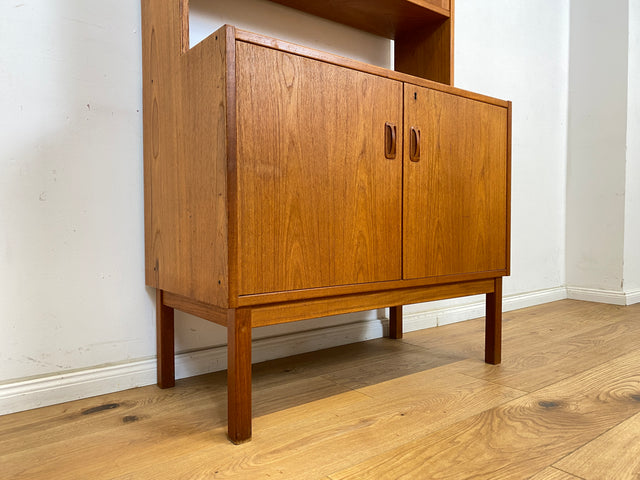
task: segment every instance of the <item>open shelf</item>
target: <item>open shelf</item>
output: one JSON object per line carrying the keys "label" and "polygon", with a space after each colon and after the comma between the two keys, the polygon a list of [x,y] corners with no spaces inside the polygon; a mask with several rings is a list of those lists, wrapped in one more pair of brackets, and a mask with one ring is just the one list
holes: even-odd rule
{"label": "open shelf", "polygon": [[441,22],[450,17],[449,0],[270,0],[277,3],[368,32],[391,39],[395,39],[431,24]]}

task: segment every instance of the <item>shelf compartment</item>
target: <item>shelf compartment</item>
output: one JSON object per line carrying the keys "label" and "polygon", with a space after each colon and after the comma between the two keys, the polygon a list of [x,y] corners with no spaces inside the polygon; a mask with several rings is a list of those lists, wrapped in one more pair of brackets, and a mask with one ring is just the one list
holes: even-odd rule
{"label": "shelf compartment", "polygon": [[450,0],[271,0],[272,2],[280,4],[359,29],[380,36],[391,39],[402,36],[431,24],[442,22],[450,17]]}

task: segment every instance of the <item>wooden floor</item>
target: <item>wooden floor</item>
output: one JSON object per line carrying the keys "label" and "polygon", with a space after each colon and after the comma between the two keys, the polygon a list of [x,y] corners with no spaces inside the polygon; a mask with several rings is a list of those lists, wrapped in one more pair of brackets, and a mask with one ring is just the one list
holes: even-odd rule
{"label": "wooden floor", "polygon": [[226,393],[224,372],[179,381],[176,388],[164,391],[152,386],[36,410],[0,417],[0,478],[5,479],[276,479],[510,479],[559,480],[582,479],[640,479],[640,304],[624,307],[566,300],[505,314],[503,362],[499,367],[483,364],[483,322],[478,320],[406,334],[403,340],[381,339],[254,365],[254,439],[249,443],[235,447],[226,440]]}

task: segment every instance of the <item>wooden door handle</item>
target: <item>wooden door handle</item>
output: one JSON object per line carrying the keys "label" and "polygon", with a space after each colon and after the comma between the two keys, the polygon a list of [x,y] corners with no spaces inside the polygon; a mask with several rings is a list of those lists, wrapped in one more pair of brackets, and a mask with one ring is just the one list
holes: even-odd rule
{"label": "wooden door handle", "polygon": [[397,130],[396,125],[388,122],[385,125],[385,157],[388,159],[395,159],[397,150]]}
{"label": "wooden door handle", "polygon": [[411,161],[416,162],[420,161],[421,150],[420,139],[420,130],[415,127],[410,127],[410,154],[409,156]]}

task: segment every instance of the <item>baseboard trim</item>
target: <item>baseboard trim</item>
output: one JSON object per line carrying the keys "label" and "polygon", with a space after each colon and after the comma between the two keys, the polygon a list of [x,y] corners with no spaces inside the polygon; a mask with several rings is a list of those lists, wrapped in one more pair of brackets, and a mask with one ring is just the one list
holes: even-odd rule
{"label": "baseboard trim", "polygon": [[638,303],[640,303],[640,290],[632,290],[634,291],[626,292],[627,300],[627,304],[625,305],[632,305]]}
{"label": "baseboard trim", "polygon": [[567,297],[571,299],[578,300],[619,305],[623,306],[630,305],[640,302],[640,290],[636,290],[627,292],[606,290],[602,289],[596,289],[577,287],[567,287]]}
{"label": "baseboard trim", "polygon": [[[0,415],[36,408],[152,384],[156,383],[156,368],[155,357],[114,365],[109,365],[6,383],[0,386]],[[254,363],[268,360],[382,337],[388,333],[388,320],[384,318],[352,322],[347,324],[294,333],[277,337],[257,339],[253,343],[252,355]],[[470,304],[409,314],[404,316],[404,330],[408,332],[467,320],[484,316],[484,301]],[[176,355],[176,378],[183,378],[227,369],[226,345]],[[504,297],[503,310],[508,311],[567,298],[566,288],[557,288]]]}
{"label": "baseboard trim", "polygon": [[[404,330],[408,332],[436,326],[442,326],[485,316],[485,304],[484,299],[469,304],[426,311],[405,316],[404,321]],[[556,287],[558,288],[548,289],[503,297],[503,312],[510,311],[551,302],[566,299],[567,293],[565,287]]]}
{"label": "baseboard trim", "polygon": [[155,383],[155,359],[148,359],[115,365],[110,365],[17,381],[0,385],[0,415],[47,406],[70,401],[114,392],[145,385]]}
{"label": "baseboard trim", "polygon": [[[109,365],[41,377],[20,380],[0,385],[0,415],[12,413],[149,385],[156,384],[156,357],[115,365]],[[253,362],[257,363],[273,359],[381,337],[386,334],[388,322],[385,318],[352,322],[348,324],[306,331],[275,337],[253,340],[252,351]],[[176,379],[184,378],[227,369],[227,353],[226,344],[201,350],[176,354]]]}

